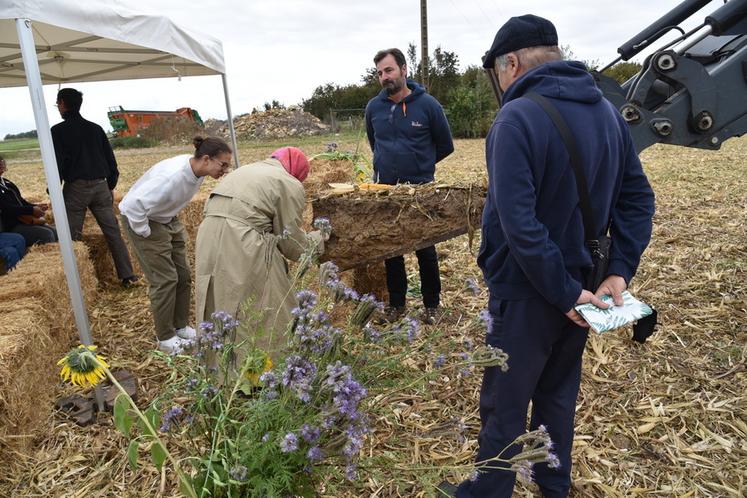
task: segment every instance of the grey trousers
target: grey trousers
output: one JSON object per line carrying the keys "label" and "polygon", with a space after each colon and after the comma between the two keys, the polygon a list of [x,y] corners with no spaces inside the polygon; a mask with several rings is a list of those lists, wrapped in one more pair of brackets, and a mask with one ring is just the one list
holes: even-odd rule
{"label": "grey trousers", "polygon": [[126,217],[122,215],[121,219],[136,256],[149,284],[149,296],[158,340],[163,341],[173,337],[176,329],[185,327],[188,323],[191,298],[191,277],[186,255],[186,232],[182,223],[176,218],[165,224],[149,221],[151,233],[147,239],[135,233],[130,227]]}
{"label": "grey trousers", "polygon": [[57,234],[55,228],[49,225],[35,225],[19,224],[14,227],[12,231],[21,235],[24,237],[27,247],[37,244],[53,243],[58,241]]}
{"label": "grey trousers", "polygon": [[63,193],[72,240],[80,240],[82,236],[82,230],[87,208],[91,211],[103,233],[114,262],[119,280],[134,276],[134,272],[126,245],[121,234],[113,206],[113,197],[105,179],[98,180],[78,180],[71,182],[64,182]]}

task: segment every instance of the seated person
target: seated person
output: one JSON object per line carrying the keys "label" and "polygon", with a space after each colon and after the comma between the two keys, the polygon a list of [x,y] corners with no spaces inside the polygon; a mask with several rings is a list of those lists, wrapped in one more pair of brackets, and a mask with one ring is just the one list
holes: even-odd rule
{"label": "seated person", "polygon": [[0,275],[2,275],[13,269],[20,259],[25,255],[26,249],[25,239],[20,234],[7,232],[0,232]]}
{"label": "seated person", "polygon": [[3,176],[7,169],[5,160],[0,155],[0,218],[6,232],[14,232],[23,236],[27,247],[36,244],[50,243],[58,240],[55,228],[45,223],[44,216],[47,206],[42,204],[31,204],[23,198],[17,186]]}

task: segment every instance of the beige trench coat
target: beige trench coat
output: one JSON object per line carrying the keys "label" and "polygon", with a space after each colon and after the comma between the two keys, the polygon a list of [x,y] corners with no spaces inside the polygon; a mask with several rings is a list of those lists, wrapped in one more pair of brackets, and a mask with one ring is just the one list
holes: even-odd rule
{"label": "beige trench coat", "polygon": [[[256,340],[256,346],[270,353],[282,350],[287,343],[287,328],[292,318],[291,310],[298,305],[295,296],[296,290],[292,289],[285,258],[296,261],[310,244],[316,245],[318,253],[324,250],[320,232],[305,233],[301,228],[305,197],[303,186],[297,179],[290,175],[276,159],[267,160],[240,167],[223,178],[207,200],[196,241],[196,316],[198,323],[208,320],[214,311],[225,311],[242,320],[240,313],[243,304],[248,302],[257,324],[264,330],[263,335],[258,339],[253,326],[251,332],[241,326],[236,338],[237,343],[248,339],[247,345]],[[237,350],[236,367],[240,367],[245,354]]]}

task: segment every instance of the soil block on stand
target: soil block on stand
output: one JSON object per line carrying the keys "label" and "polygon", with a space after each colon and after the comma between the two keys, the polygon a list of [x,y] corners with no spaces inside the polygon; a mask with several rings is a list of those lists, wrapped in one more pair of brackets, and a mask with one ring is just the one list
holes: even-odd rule
{"label": "soil block on stand", "polygon": [[323,261],[333,260],[341,270],[356,268],[433,245],[466,233],[473,234],[479,227],[486,191],[483,185],[458,186],[438,184],[383,186],[374,190],[360,189],[348,193],[323,195],[312,200],[314,217],[328,217],[332,227],[331,239],[325,243],[325,252],[322,257]]}

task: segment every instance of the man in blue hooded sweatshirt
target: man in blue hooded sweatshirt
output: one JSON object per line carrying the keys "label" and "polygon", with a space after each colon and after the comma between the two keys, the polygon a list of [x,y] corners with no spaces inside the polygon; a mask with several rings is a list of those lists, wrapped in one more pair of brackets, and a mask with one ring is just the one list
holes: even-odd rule
{"label": "man in blue hooded sweatshirt", "polygon": [[[439,102],[415,82],[407,79],[407,67],[404,55],[398,48],[378,51],[374,59],[382,91],[367,104],[365,115],[367,132],[373,155],[375,181],[384,184],[411,183],[421,184],[434,181],[435,164],[452,153],[454,149],[447,119]],[[423,319],[426,323],[435,323],[437,310],[440,303],[440,281],[437,252],[434,245],[416,251],[421,279],[421,291],[425,308]],[[386,315],[388,320],[393,321],[403,315],[406,301],[407,281],[404,256],[396,256],[385,261],[390,305]]]}
{"label": "man in blue hooded sweatshirt", "polygon": [[[607,308],[597,297],[606,294],[612,295],[616,304],[622,304],[621,294],[635,273],[641,256],[651,237],[654,195],[634,149],[627,125],[613,105],[604,98],[582,63],[561,60],[556,29],[550,21],[531,15],[512,18],[499,30],[484,60],[484,67],[496,75],[502,94],[502,107],[485,141],[489,186],[483,217],[481,250],[477,258],[490,291],[489,308],[492,321],[486,342],[508,354],[508,372],[502,373],[497,366],[485,369],[480,398],[481,428],[477,461],[483,462],[499,455],[505,461],[520,453],[521,446],[512,442],[526,430],[528,404],[532,402],[530,430],[548,431],[552,444],[545,439],[544,449],[551,452],[545,463],[534,464],[534,477],[545,497],[565,497],[569,494],[574,415],[588,326],[574,309],[575,304],[588,302]],[[576,142],[591,199],[598,238],[610,223],[611,245],[607,275],[598,289],[584,289],[582,285],[592,259],[587,249],[577,187],[567,148],[549,115],[534,101],[525,97],[531,91],[548,99],[566,121]],[[458,487],[456,497],[511,497],[517,472],[526,475],[532,473],[528,464],[491,462],[483,467],[478,463],[478,474]]]}

